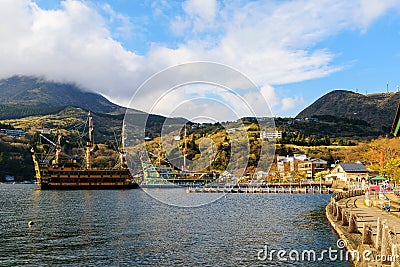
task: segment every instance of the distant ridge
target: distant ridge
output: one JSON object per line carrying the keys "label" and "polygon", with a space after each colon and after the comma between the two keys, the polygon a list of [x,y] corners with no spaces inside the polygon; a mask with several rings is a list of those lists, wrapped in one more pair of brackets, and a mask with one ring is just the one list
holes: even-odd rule
{"label": "distant ridge", "polygon": [[[105,140],[114,138],[114,130],[119,130],[127,108],[118,105],[111,102],[101,95],[93,92],[88,92],[73,84],[54,82],[35,77],[21,76],[14,76],[9,78],[0,80],[0,120],[6,120],[19,119],[31,116],[41,116],[52,115],[53,118],[80,118],[89,111],[92,112],[97,124],[95,131],[97,140]],[[128,113],[133,116],[130,122],[135,124],[141,126],[146,124],[146,132],[149,136],[156,135],[160,132],[163,125],[166,119],[164,116],[150,114],[130,108]],[[188,121],[183,118],[169,118],[169,123],[183,124]],[[47,122],[45,127],[49,127],[51,123]]]}
{"label": "distant ridge", "polygon": [[99,94],[86,91],[74,84],[54,82],[35,77],[21,76],[14,76],[9,78],[0,80],[0,119],[6,119],[19,118],[34,115],[42,115],[55,113],[67,106],[72,106],[95,112],[109,114],[124,114],[125,108],[111,102]]}
{"label": "distant ridge", "polygon": [[344,90],[334,90],[321,97],[302,111],[295,117],[299,118],[328,115],[342,118],[362,120],[367,122],[371,125],[385,132],[389,133],[395,115],[396,109],[400,99],[400,93],[378,93],[366,95]]}

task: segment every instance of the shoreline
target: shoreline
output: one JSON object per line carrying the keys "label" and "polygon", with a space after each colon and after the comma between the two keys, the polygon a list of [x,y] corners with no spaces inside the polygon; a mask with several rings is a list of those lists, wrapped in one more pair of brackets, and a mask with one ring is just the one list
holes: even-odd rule
{"label": "shoreline", "polygon": [[345,246],[346,250],[355,250],[358,248],[357,247],[356,243],[352,241],[347,232],[343,230],[341,226],[337,223],[336,222],[330,213],[328,205],[325,209],[326,216],[329,224],[335,232],[338,235],[339,239],[345,240]]}
{"label": "shoreline", "polygon": [[[371,197],[368,192],[366,197],[363,190],[354,190],[356,191],[338,192],[333,195],[330,202],[325,209],[326,217],[331,227],[338,236],[346,251],[351,266],[361,267],[384,266],[400,266],[400,219],[393,214],[393,212],[388,212],[380,208],[386,201],[375,195]],[[399,211],[395,211],[397,216],[400,216]]]}

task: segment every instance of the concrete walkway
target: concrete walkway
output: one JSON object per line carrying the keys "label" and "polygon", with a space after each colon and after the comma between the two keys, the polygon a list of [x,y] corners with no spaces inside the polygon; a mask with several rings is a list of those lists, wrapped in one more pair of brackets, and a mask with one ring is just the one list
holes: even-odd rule
{"label": "concrete walkway", "polygon": [[[393,238],[393,243],[400,244],[400,217],[400,212],[398,208],[396,212],[388,212],[382,209],[382,205],[387,204],[388,200],[382,200],[376,195],[370,195],[369,198],[370,206],[367,205],[366,196],[364,195],[341,199],[335,204],[340,206],[345,212],[347,214],[355,214],[356,218],[358,233],[349,233],[349,226],[343,226],[341,221],[337,221],[337,217],[332,214],[327,206],[327,217],[332,226],[338,234],[340,239],[345,240],[347,249],[352,251],[357,250],[362,253],[365,248],[373,252],[374,256],[380,254],[379,250],[376,249],[377,227],[378,218],[387,221],[384,223],[390,227],[390,233]],[[400,266],[399,260],[394,262],[357,262],[353,262],[353,266]],[[363,245],[363,235],[362,237],[364,223],[371,226],[370,231],[372,231],[372,238],[373,244],[367,245]],[[392,195],[390,196],[391,202],[396,203],[400,202],[399,197]]]}
{"label": "concrete walkway", "polygon": [[400,216],[400,212],[398,211],[387,212],[380,207],[387,204],[387,201],[381,200],[377,197],[373,196],[370,196],[370,200],[374,206],[368,207],[365,202],[366,196],[359,196],[346,199],[339,200],[339,204],[343,207],[347,208],[348,211],[353,212],[357,214],[357,223],[359,230],[363,222],[370,223],[375,229],[378,216],[382,219],[386,219],[388,223],[393,229],[397,234],[400,234],[400,218],[397,216]]}

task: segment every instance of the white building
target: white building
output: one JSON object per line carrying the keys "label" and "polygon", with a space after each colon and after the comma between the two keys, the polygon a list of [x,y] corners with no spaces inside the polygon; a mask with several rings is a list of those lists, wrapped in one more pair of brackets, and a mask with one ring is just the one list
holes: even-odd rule
{"label": "white building", "polygon": [[300,161],[303,161],[307,159],[307,155],[303,154],[295,154],[292,156],[277,156],[277,170],[280,176],[284,178],[286,178],[290,177],[293,172],[297,171],[298,164],[296,164]]}
{"label": "white building", "polygon": [[281,139],[282,137],[282,131],[274,131],[270,132],[262,131],[260,133],[260,138],[265,139]]}
{"label": "white building", "polygon": [[366,166],[361,163],[339,163],[331,170],[330,174],[327,175],[326,178],[327,181],[332,181],[336,180],[346,182],[362,182],[362,180],[366,181],[368,179],[369,175],[368,171],[366,168]]}
{"label": "white building", "polygon": [[286,178],[290,178],[294,172],[297,172],[304,176],[304,178],[313,179],[316,173],[327,169],[328,167],[327,161],[320,159],[308,158],[308,156],[304,154],[295,154],[291,157],[287,156],[286,157],[282,156],[277,156],[277,169],[280,177]]}

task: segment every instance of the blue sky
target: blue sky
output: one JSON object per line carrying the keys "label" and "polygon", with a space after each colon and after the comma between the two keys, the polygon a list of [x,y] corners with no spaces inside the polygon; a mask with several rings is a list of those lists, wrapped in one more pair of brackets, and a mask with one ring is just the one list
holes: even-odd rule
{"label": "blue sky", "polygon": [[[304,108],[326,93],[336,89],[344,89],[366,93],[385,92],[387,83],[390,91],[396,91],[396,86],[400,84],[400,0],[348,0],[242,1],[191,0],[183,1],[149,0],[142,1],[120,0],[83,1],[29,0],[3,0],[0,4],[0,33],[3,39],[0,43],[0,79],[16,74],[41,76],[51,80],[77,83],[88,90],[99,92],[118,104],[127,105],[139,86],[150,77],[161,70],[179,64],[196,61],[211,61],[229,66],[239,71],[251,79],[266,99],[274,116],[295,116]],[[148,98],[137,98],[130,106],[141,109],[160,87],[148,90]],[[182,99],[172,94],[162,101],[176,107]],[[171,108],[166,106],[156,111],[167,116]],[[263,101],[254,102],[263,105]]]}

